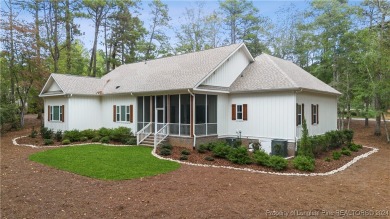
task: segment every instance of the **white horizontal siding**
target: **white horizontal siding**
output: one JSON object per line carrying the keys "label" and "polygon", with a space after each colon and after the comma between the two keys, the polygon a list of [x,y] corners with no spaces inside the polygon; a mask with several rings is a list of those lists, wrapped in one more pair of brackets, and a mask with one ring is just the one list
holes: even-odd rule
{"label": "white horizontal siding", "polygon": [[[302,92],[304,93],[297,93],[297,97],[296,100],[298,104],[304,104],[304,111],[305,117],[307,124],[309,135],[318,135],[323,134],[328,131],[337,129],[337,98],[336,96],[316,94],[312,93]],[[319,104],[319,124],[311,124],[311,104]],[[300,138],[301,136],[302,126],[296,127],[297,131],[297,137]]]}
{"label": "white horizontal siding", "polygon": [[100,97],[82,96],[71,96],[69,99],[69,107],[68,114],[65,114],[65,116],[68,115],[69,126],[68,127],[69,130],[76,129],[80,130],[91,129],[98,129],[102,127],[101,114]]}
{"label": "white horizontal siding", "polygon": [[[69,115],[68,110],[69,112],[68,98],[63,96],[59,96],[61,97],[48,97],[44,98],[44,126],[55,131],[60,130],[68,130],[69,119]],[[51,106],[60,106],[64,105],[65,116],[64,117],[64,122],[56,121],[48,121],[48,108],[49,104]]]}
{"label": "white horizontal siding", "polygon": [[[237,136],[237,131],[241,130],[242,138],[275,139],[286,139],[290,141],[294,141],[295,123],[295,98],[293,92],[285,92],[281,93],[272,93],[250,94],[241,94],[231,95],[229,99],[229,106],[226,110],[228,113],[227,124],[228,122],[228,136]],[[232,120],[232,104],[247,104],[247,112],[248,120],[246,121]]]}
{"label": "white horizontal siding", "polygon": [[[102,126],[108,128],[116,128],[122,126],[130,128],[135,133],[137,130],[137,104],[136,97],[134,96],[128,95],[118,96],[120,95],[115,96],[109,95],[110,96],[106,96],[102,97],[102,102],[101,106],[102,112],[101,116],[102,120]],[[133,123],[125,122],[114,122],[113,119],[113,105],[133,105]]]}
{"label": "white horizontal siding", "polygon": [[226,87],[230,87],[230,86],[236,79],[246,67],[249,63],[250,62],[243,50],[243,48],[241,48],[235,53],[227,60],[212,74],[201,84],[204,85],[219,86]]}

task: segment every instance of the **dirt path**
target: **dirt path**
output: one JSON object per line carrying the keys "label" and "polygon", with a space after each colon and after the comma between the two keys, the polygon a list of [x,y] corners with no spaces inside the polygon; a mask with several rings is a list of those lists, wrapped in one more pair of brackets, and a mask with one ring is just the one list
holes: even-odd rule
{"label": "dirt path", "polygon": [[[262,218],[269,216],[271,212],[289,214],[306,214],[310,212],[320,218],[333,218],[342,214],[341,210],[349,210],[349,215],[354,210],[382,213],[378,210],[390,211],[390,146],[385,144],[385,137],[378,138],[372,135],[373,122],[368,130],[363,127],[364,121],[353,121],[353,127],[357,132],[355,141],[361,144],[378,147],[380,151],[360,161],[342,172],[331,176],[319,177],[293,177],[251,173],[232,170],[198,167],[184,165],[177,171],[153,177],[134,180],[118,181],[105,181],[92,179],[61,171],[29,161],[28,156],[36,151],[45,150],[13,146],[11,141],[14,137],[28,134],[29,130],[14,132],[1,136],[1,218],[162,218]],[[36,123],[30,118],[28,125]],[[390,218],[382,216],[377,218]]]}

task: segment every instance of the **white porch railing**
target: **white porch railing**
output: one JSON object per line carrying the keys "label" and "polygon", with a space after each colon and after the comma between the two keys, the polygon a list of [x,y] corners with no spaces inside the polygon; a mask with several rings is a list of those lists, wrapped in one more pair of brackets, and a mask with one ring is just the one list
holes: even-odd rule
{"label": "white porch railing", "polygon": [[154,148],[156,148],[158,144],[159,144],[164,140],[166,139],[169,134],[169,129],[168,131],[169,125],[169,123],[166,124],[160,129],[155,133],[154,140]]}
{"label": "white porch railing", "polygon": [[149,123],[139,131],[137,133],[137,145],[138,145],[143,141],[149,136],[153,133],[153,122],[151,122]]}

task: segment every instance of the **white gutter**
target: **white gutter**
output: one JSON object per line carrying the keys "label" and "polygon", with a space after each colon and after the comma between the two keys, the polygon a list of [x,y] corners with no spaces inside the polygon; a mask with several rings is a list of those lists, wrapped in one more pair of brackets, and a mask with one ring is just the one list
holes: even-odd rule
{"label": "white gutter", "polygon": [[[193,120],[195,120],[195,96],[190,90],[189,88],[188,90],[189,94],[193,97]],[[195,121],[191,121],[193,122],[193,133],[192,133],[194,137],[193,145],[194,149],[196,144],[196,139],[197,137],[195,133]]]}

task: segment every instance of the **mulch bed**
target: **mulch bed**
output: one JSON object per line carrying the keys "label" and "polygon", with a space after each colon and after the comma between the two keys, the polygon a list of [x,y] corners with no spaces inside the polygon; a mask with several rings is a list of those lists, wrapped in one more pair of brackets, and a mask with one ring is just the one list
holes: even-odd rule
{"label": "mulch bed", "polygon": [[[39,134],[36,138],[32,138],[28,136],[26,137],[20,138],[16,140],[18,144],[33,145],[42,147],[49,146],[63,146],[62,141],[58,142],[59,141],[54,140],[53,144],[47,145],[45,145],[44,140]],[[93,142],[90,140],[86,140],[88,141],[83,141],[73,142],[70,144],[84,144],[88,143],[102,144],[99,142]],[[114,141],[110,141],[109,144],[118,145],[123,145],[123,143]]]}
{"label": "mulch bed", "polygon": [[[312,172],[307,172],[298,170],[293,168],[292,159],[289,159],[289,164],[287,169],[282,171],[276,171],[271,168],[263,166],[258,165],[254,163],[250,164],[235,164],[225,159],[214,157],[213,156],[212,152],[208,151],[205,153],[199,153],[195,150],[190,150],[192,154],[188,155],[188,160],[181,160],[184,162],[199,164],[213,165],[218,166],[228,166],[238,168],[247,168],[255,170],[270,172],[293,173],[325,173],[339,168],[354,159],[355,157],[368,152],[372,149],[364,147],[356,152],[351,152],[351,156],[342,155],[339,160],[332,159],[332,150],[325,153],[321,154],[321,156],[315,159],[315,170]],[[170,158],[175,160],[179,160],[182,155],[181,152],[188,149],[184,147],[173,147],[171,155],[164,157]],[[208,161],[204,159],[207,157],[213,157],[215,161]],[[324,160],[328,157],[332,160],[328,162]]]}

